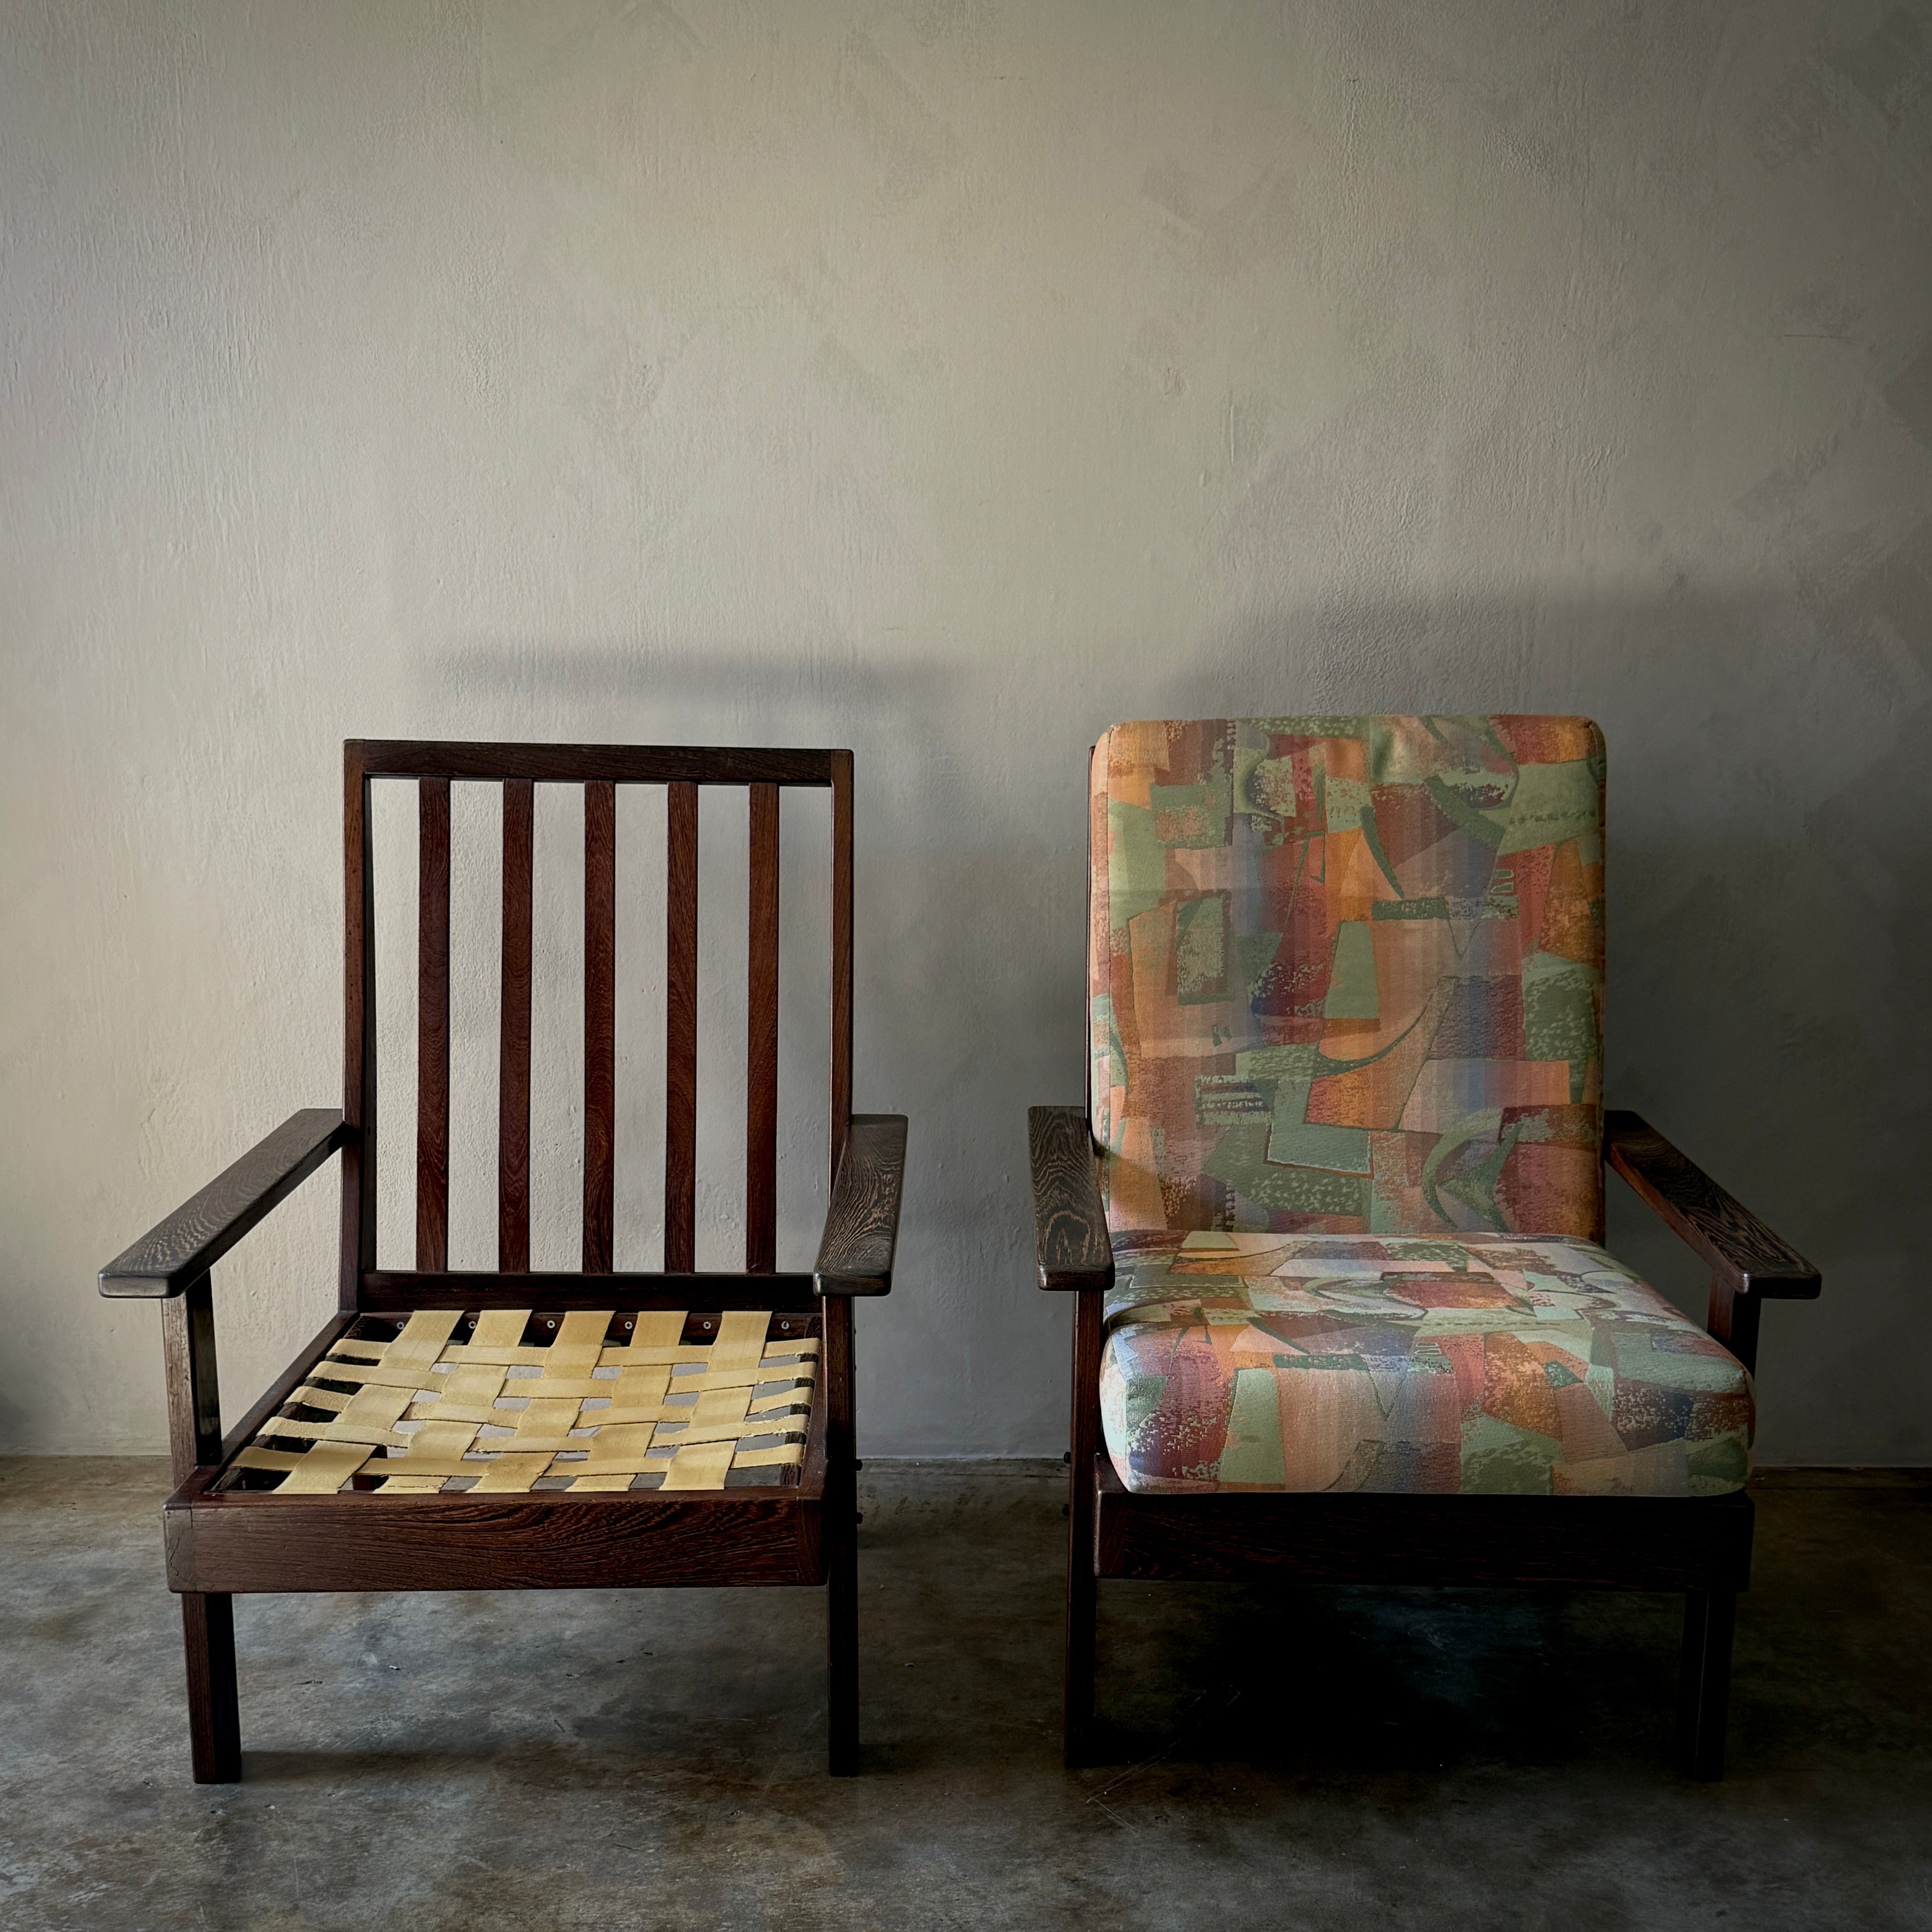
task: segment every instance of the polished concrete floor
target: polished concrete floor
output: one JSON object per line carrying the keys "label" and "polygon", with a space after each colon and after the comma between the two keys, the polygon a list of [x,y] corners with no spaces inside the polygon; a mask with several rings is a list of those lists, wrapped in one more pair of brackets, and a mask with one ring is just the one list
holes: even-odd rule
{"label": "polished concrete floor", "polygon": [[737,1928],[1399,1928],[1932,1927],[1932,1492],[1920,1487],[1773,1486],[1760,1492],[1756,1580],[1740,1618],[1730,1777],[1714,1787],[1686,1782],[1669,1761],[1677,1613],[1671,1600],[1602,1595],[1111,1586],[1103,1588],[1102,1699],[1118,1761],[1068,1774],[1057,1756],[1061,1471],[1033,1464],[872,1466],[862,1535],[865,1775],[835,1784],[822,1776],[822,1597],[802,1591],[250,1599],[238,1604],[245,1780],[224,1789],[189,1782],[176,1610],[160,1580],[158,1462],[0,1462],[0,1922],[10,1929],[409,1928],[409,1932]]}

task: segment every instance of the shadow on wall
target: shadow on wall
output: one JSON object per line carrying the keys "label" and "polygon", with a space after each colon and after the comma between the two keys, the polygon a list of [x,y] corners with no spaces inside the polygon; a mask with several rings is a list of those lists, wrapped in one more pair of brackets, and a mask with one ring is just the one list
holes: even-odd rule
{"label": "shadow on wall", "polygon": [[[946,1254],[931,1285],[938,1314],[1018,1319],[1029,1340],[1047,1326],[1030,1291],[1022,1132],[1028,1102],[1077,1096],[1083,1082],[1084,751],[1118,718],[1372,711],[1580,711],[1602,724],[1609,743],[1608,1078],[1611,1102],[1640,1109],[1762,1212],[1824,1270],[1826,1300],[1766,1323],[1770,1460],[1928,1459],[1932,1441],[1895,1339],[1909,1322],[1906,1274],[1931,1079],[1923,962],[1932,956],[1924,765],[1932,666],[1905,640],[1932,635],[1932,574],[1893,574],[1878,591],[1827,611],[1677,591],[1654,600],[1337,601],[1302,611],[1231,614],[1183,652],[1155,638],[947,660],[898,638],[893,658],[771,655],[636,642],[454,645],[430,660],[427,700],[543,723],[557,736],[850,745],[858,758],[860,1102],[919,1114],[917,1192],[908,1215]],[[1631,1258],[1695,1307],[1702,1284],[1670,1246],[1617,1206],[1612,1230]]]}

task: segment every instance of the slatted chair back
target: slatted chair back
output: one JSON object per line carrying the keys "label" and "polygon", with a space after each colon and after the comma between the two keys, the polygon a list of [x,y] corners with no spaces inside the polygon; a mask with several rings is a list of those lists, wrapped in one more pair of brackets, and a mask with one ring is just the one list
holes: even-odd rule
{"label": "slatted chair back", "polygon": [[[848,751],[355,741],[345,744],[345,1122],[341,1295],[345,1310],[581,1300],[580,1277],[530,1273],[531,1032],[535,787],[580,785],[584,798],[584,995],[581,1265],[584,1275],[611,1276],[615,1176],[617,788],[659,785],[666,791],[664,1266],[661,1275],[624,1275],[626,1305],[700,1306],[730,1282],[736,1306],[811,1306],[811,1276],[776,1273],[780,797],[788,788],[827,788],[831,794],[830,1160],[835,1176],[851,1118],[852,759]],[[459,780],[501,784],[502,794],[502,942],[497,1168],[497,1271],[452,1273],[449,1268],[451,784]],[[696,1275],[699,789],[703,786],[743,788],[749,793],[745,1277]],[[386,782],[413,783],[418,800],[418,856],[415,1270],[385,1272],[377,1267],[376,975],[372,787]]]}

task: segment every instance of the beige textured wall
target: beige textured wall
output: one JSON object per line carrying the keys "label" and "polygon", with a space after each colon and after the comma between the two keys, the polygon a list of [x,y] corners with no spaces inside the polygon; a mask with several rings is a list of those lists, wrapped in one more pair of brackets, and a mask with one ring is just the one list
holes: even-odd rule
{"label": "beige textured wall", "polygon": [[[1824,1266],[1828,1298],[1768,1315],[1761,1379],[1770,1460],[1932,1461],[1922,1239],[1928,1118],[1927,728],[1932,674],[1932,9],[1887,0],[1176,5],[1103,0],[346,4],[0,3],[0,883],[8,974],[0,1011],[0,1443],[133,1450],[162,1439],[154,1310],[95,1300],[93,1268],[290,1108],[338,1095],[338,742],[347,734],[847,743],[859,770],[860,1103],[916,1116],[901,1289],[862,1318],[862,1420],[874,1453],[1050,1453],[1062,1442],[1066,1315],[1028,1284],[1022,1109],[1080,1091],[1082,754],[1114,717],[1353,708],[1588,710],[1612,748],[1611,1080]],[[311,1328],[331,1295],[333,1189],[304,1193],[217,1282],[231,1411]],[[542,1240],[568,1251],[569,1000],[544,1009]],[[650,1250],[649,1049],[626,1061],[625,1243]],[[463,872],[464,1028],[488,1042],[490,869]],[[548,907],[568,928],[573,832],[564,805],[545,820]],[[408,865],[394,845],[387,962],[407,970]],[[1694,1293],[1695,1278],[1619,1214],[1629,1254]],[[729,935],[707,955],[720,1042],[730,1039]],[[470,1178],[458,1242],[482,1261],[489,1204]],[[487,1071],[458,1090],[459,1121],[488,1120]],[[814,1205],[808,1173],[789,1198],[793,1254]],[[722,1242],[735,1204],[714,1189],[705,1213]],[[719,817],[718,881],[743,861]],[[627,920],[649,930],[643,862]],[[488,801],[458,815],[487,844]]]}

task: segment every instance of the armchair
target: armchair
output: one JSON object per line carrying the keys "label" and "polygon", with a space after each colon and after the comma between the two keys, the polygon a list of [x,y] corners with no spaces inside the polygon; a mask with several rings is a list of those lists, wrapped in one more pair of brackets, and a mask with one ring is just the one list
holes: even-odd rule
{"label": "armchair", "polygon": [[[159,1298],[175,1489],[163,1514],[168,1581],[182,1599],[195,1780],[232,1782],[242,1774],[231,1598],[238,1592],[824,1583],[828,1590],[830,1768],[856,1769],[857,1721],[853,1299],[890,1291],[902,1183],[905,1118],[851,1113],[852,760],[849,752],[354,742],[345,745],[346,1108],[301,1111],[100,1274],[104,1296]],[[581,1272],[532,1272],[529,1256],[533,786],[580,784],[585,800],[585,1031]],[[814,1271],[776,1269],[779,806],[785,786],[829,787],[832,796],[831,1199]],[[613,1262],[616,786],[668,788],[665,1235],[662,1272],[616,1271]],[[450,784],[455,780],[500,785],[504,804],[497,1268],[448,1267]],[[745,786],[751,832],[744,1268],[740,1273],[695,1270],[698,787]],[[212,1266],[310,1174],[339,1151],[344,1180],[339,1307],[233,1431],[221,1433],[210,1281]],[[419,796],[416,1268],[382,1269],[376,1258],[376,1078],[370,787],[412,780]]]}
{"label": "armchair", "polygon": [[[1070,1764],[1093,1754],[1097,1583],[1108,1577],[1594,1587],[1684,1593],[1678,1743],[1694,1774],[1720,1775],[1736,1598],[1748,1583],[1753,1526],[1747,1478],[1760,1303],[1820,1293],[1817,1271],[1636,1115],[1601,1107],[1603,741],[1580,718],[1282,718],[1115,726],[1091,758],[1089,908],[1091,1048],[1088,1106],[1033,1108],[1029,1122],[1040,1286],[1075,1295],[1064,1748]],[[1700,1330],[1601,1247],[1605,1160],[1712,1268],[1709,1317]]]}

